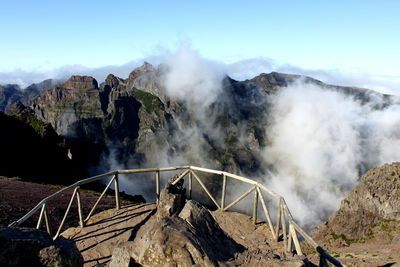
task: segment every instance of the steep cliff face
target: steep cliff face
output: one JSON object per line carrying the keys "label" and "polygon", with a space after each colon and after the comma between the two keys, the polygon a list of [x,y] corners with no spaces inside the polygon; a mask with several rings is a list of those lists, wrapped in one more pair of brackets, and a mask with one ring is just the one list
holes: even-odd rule
{"label": "steep cliff face", "polygon": [[317,238],[327,237],[334,240],[339,239],[347,240],[368,239],[381,230],[380,225],[384,224],[389,228],[400,222],[400,163],[391,163],[370,170],[362,176],[358,184],[347,196],[342,202],[339,210],[332,215],[327,222],[319,226],[315,231]]}
{"label": "steep cliff face", "polygon": [[[283,88],[299,81],[342,92],[362,101],[369,101],[372,97],[371,91],[354,88],[326,85],[319,81],[308,77],[278,73],[262,74],[250,80],[238,81],[226,77],[221,81],[220,90],[211,104],[199,110],[189,101],[180,100],[169,94],[164,85],[168,70],[166,66],[155,67],[145,62],[141,67],[137,68],[125,79],[110,74],[100,86],[95,79],[87,76],[73,76],[64,83],[55,86],[49,90],[49,82],[43,84],[40,91],[34,86],[29,90],[40,95],[30,102],[38,118],[51,124],[58,133],[65,137],[74,157],[82,161],[89,167],[103,166],[103,170],[117,166],[110,166],[110,159],[115,159],[121,166],[127,167],[175,164],[197,164],[247,174],[252,174],[263,171],[261,152],[268,143],[266,119],[272,95]],[[5,107],[20,97],[15,92],[7,93],[3,90],[2,102]]]}
{"label": "steep cliff face", "polygon": [[358,185],[353,189],[341,203],[339,210],[332,214],[329,220],[315,228],[312,233],[314,239],[327,250],[332,251],[333,255],[341,260],[341,262],[347,266],[395,266],[400,263],[400,167],[400,163],[387,164],[370,170],[363,175],[360,180]]}
{"label": "steep cliff face", "polygon": [[104,115],[101,109],[100,94],[97,82],[94,78],[86,76],[73,76],[64,83],[56,86],[54,89],[49,91],[37,99],[34,106],[37,115],[42,119],[52,124],[58,133],[67,136],[75,133],[75,129],[71,127],[74,123],[81,120],[97,118],[100,118]]}
{"label": "steep cliff face", "polygon": [[68,158],[68,149],[65,144],[63,139],[55,132],[51,125],[37,119],[32,110],[19,103],[13,110],[13,117],[0,112],[0,145],[1,149],[0,158],[1,165],[0,170],[3,175],[11,177],[16,176],[22,177],[29,180],[40,182],[46,182],[56,184],[69,184],[76,180],[77,176],[81,175],[85,175],[86,171],[79,163]]}

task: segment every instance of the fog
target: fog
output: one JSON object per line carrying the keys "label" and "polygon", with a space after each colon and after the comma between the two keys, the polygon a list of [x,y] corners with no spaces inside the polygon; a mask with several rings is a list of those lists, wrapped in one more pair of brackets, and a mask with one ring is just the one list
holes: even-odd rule
{"label": "fog", "polygon": [[[265,120],[265,133],[268,138],[268,144],[262,148],[262,166],[267,168],[265,172],[250,178],[257,180],[285,198],[294,217],[305,227],[312,227],[327,219],[330,214],[339,208],[340,202],[349,190],[355,187],[360,176],[367,170],[385,163],[400,160],[400,152],[397,148],[400,144],[400,106],[394,103],[382,109],[377,109],[383,102],[379,94],[372,94],[372,102],[362,103],[351,96],[300,81],[267,97],[266,101],[257,101],[268,106],[266,114],[260,114]],[[207,144],[204,139],[205,135],[210,136],[215,140],[221,139],[222,129],[215,127],[214,121],[216,114],[210,113],[210,105],[216,101],[221,101],[223,75],[233,66],[205,59],[197,52],[188,47],[184,47],[178,51],[170,53],[163,57],[164,74],[161,78],[163,86],[162,90],[171,100],[180,102],[186,111],[181,114],[175,114],[174,118],[180,130],[155,149],[153,155],[148,164],[162,166],[194,164],[209,167],[211,163],[207,158]],[[232,188],[229,193],[231,198],[238,195],[242,188]],[[246,129],[244,124],[237,129]],[[244,133],[236,133],[240,136]]]}
{"label": "fog", "polygon": [[[268,117],[269,122],[266,131],[270,141],[270,145],[264,148],[263,154],[265,162],[273,166],[270,179],[262,181],[269,187],[285,197],[294,216],[304,225],[312,225],[324,219],[339,207],[340,202],[348,191],[356,185],[360,174],[371,168],[400,159],[400,152],[398,148],[400,144],[400,106],[395,104],[381,110],[375,109],[375,103],[364,105],[348,96],[312,85],[300,82],[282,90],[271,99],[272,110]],[[379,96],[375,101],[380,101]]]}

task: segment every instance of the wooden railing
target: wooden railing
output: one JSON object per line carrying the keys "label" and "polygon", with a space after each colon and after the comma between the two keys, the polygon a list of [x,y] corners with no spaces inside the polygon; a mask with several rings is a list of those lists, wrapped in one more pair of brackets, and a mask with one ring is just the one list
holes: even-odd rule
{"label": "wooden railing", "polygon": [[[161,172],[176,171],[182,171],[176,178],[172,184],[178,183],[182,178],[188,177],[188,198],[192,198],[193,184],[193,179],[197,181],[216,208],[222,211],[227,211],[237,204],[249,195],[254,193],[252,212],[253,224],[257,221],[258,204],[261,203],[263,212],[270,231],[272,236],[277,243],[282,236],[285,251],[299,255],[303,255],[301,244],[305,243],[312,247],[319,255],[320,259],[319,266],[329,266],[329,262],[335,266],[343,266],[338,260],[333,257],[321,247],[295,222],[287,205],[283,197],[267,188],[260,183],[244,177],[226,172],[192,166],[181,166],[177,167],[143,169],[121,170],[107,173],[81,180],[69,186],[64,188],[40,201],[36,206],[20,219],[10,224],[9,227],[15,227],[20,225],[40,209],[40,213],[36,228],[40,228],[44,219],[47,232],[55,239],[59,236],[75,197],[77,201],[79,221],[80,227],[84,227],[90,218],[94,213],[99,203],[114,182],[116,209],[120,209],[119,183],[118,174],[153,173],[155,174],[156,193],[157,205],[160,192],[160,186]],[[47,202],[61,195],[69,190],[73,190],[72,196],[62,220],[55,234],[53,236],[46,206]],[[85,184],[111,177],[104,190],[95,203],[85,219],[82,212],[82,205],[80,199],[80,186]],[[230,203],[226,204],[226,200],[228,179],[233,179],[252,185],[249,189]],[[217,175],[222,178],[222,187],[220,199],[219,203],[201,179],[199,173],[203,173]],[[276,225],[272,222],[270,210],[268,206],[268,198],[275,199],[278,203],[276,210],[277,214]],[[303,238],[305,242],[301,243],[299,241],[298,234]]]}

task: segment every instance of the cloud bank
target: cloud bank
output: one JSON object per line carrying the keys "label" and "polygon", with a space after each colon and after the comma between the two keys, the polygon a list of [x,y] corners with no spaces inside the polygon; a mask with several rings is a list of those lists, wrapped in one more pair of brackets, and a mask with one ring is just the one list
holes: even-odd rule
{"label": "cloud bank", "polygon": [[317,222],[326,219],[329,214],[336,210],[347,192],[355,186],[359,176],[372,167],[376,167],[385,163],[400,160],[400,152],[397,148],[400,144],[400,106],[395,104],[381,110],[374,109],[374,103],[364,105],[345,95],[300,82],[280,91],[272,100],[272,110],[268,117],[269,121],[266,131],[271,143],[264,151],[263,155],[266,163],[274,167],[270,171],[270,179],[264,181],[268,186],[285,197],[295,217],[305,225],[313,225]]}
{"label": "cloud bank", "polygon": [[[333,212],[337,210],[346,193],[356,185],[359,177],[367,170],[385,163],[400,160],[400,151],[396,148],[400,147],[400,104],[392,104],[383,109],[376,109],[382,99],[378,96],[374,99],[374,103],[363,104],[350,96],[299,81],[298,83],[281,90],[263,103],[269,106],[267,114],[261,114],[266,118],[265,131],[270,143],[262,150],[263,166],[270,166],[266,174],[251,178],[256,179],[285,197],[294,217],[304,226],[311,227],[326,219]],[[178,134],[168,137],[168,141],[156,149],[157,152],[151,160],[152,164],[167,166],[174,165],[199,164],[205,166],[211,166],[205,157],[209,148],[204,136],[210,136],[217,141],[223,130],[214,127],[214,114],[210,113],[210,105],[219,98],[222,91],[222,80],[226,72],[241,72],[241,66],[245,66],[250,74],[253,64],[256,67],[261,65],[250,60],[244,64],[227,65],[205,59],[197,52],[187,47],[182,49],[164,56],[162,61],[165,71],[162,81],[166,95],[171,99],[182,103],[186,110],[182,116],[175,117],[179,130]],[[242,188],[235,188],[231,193],[237,196]],[[260,66],[267,68],[275,65],[265,63]],[[154,189],[143,188],[143,194]],[[328,77],[328,73],[319,74]],[[245,129],[246,125],[239,127]],[[171,154],[171,149],[176,152]]]}
{"label": "cloud bank", "polygon": [[[347,73],[337,69],[309,69],[289,64],[280,64],[270,58],[263,57],[243,59],[228,63],[214,61],[202,58],[201,60],[212,63],[208,65],[211,73],[211,69],[221,71],[235,79],[240,80],[250,79],[261,73],[268,73],[273,71],[285,73],[309,76],[330,84],[346,86],[355,86],[363,88],[368,88],[383,93],[396,95],[400,95],[400,75],[386,75],[371,73],[359,70],[353,70]],[[167,63],[172,58],[176,58],[179,52],[182,59],[186,51],[186,56],[189,56],[189,51],[193,51],[188,44],[184,44],[176,51],[160,48],[153,55],[138,59],[133,60],[121,65],[112,65],[95,68],[91,68],[80,65],[68,65],[57,68],[46,70],[30,70],[18,69],[10,71],[0,70],[0,84],[17,84],[24,88],[33,83],[37,83],[47,79],[54,79],[61,80],[69,78],[72,75],[87,75],[92,76],[101,82],[111,73],[122,78],[127,78],[130,72],[135,68],[139,66],[145,61],[149,62],[154,65],[162,63]],[[200,59],[201,57],[198,52],[195,52]]]}

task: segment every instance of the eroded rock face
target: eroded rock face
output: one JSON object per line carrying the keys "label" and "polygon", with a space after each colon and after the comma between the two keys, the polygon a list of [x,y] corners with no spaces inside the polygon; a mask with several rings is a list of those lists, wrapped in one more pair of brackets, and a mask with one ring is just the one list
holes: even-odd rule
{"label": "eroded rock face", "polygon": [[173,178],[160,193],[159,206],[155,218],[142,228],[134,241],[135,247],[133,257],[135,261],[146,266],[167,265],[176,266],[191,266],[195,265],[204,266],[217,266],[219,262],[223,262],[233,258],[235,253],[244,249],[239,245],[226,235],[221,229],[208,210],[198,203],[192,200],[186,201],[185,195],[186,191],[183,185],[183,180],[172,186]]}
{"label": "eroded rock face", "polygon": [[47,266],[51,267],[56,266],[69,266],[73,267],[78,266],[83,266],[83,260],[81,255],[75,246],[73,242],[61,237],[54,241],[51,238],[45,231],[27,228],[10,228],[2,227],[0,230],[0,266]]}
{"label": "eroded rock face", "polygon": [[84,119],[88,119],[102,117],[103,113],[101,108],[101,104],[99,94],[100,94],[97,82],[93,77],[85,76],[73,76],[62,84],[58,85],[54,88],[38,98],[35,102],[34,108],[38,117],[43,120],[52,124],[58,134],[66,136],[71,134],[74,130],[71,126],[76,122]]}
{"label": "eroded rock face", "polygon": [[157,210],[157,218],[160,220],[165,217],[176,215],[181,211],[185,204],[186,197],[185,196],[186,191],[183,185],[183,180],[179,181],[176,185],[173,185],[174,178],[167,183],[164,189],[161,190],[159,200],[159,204]]}
{"label": "eroded rock face", "polygon": [[96,80],[92,77],[88,76],[83,76],[73,75],[61,86],[68,89],[79,90],[87,91],[92,90],[98,90],[98,84]]}
{"label": "eroded rock face", "polygon": [[234,254],[239,251],[243,251],[243,247],[239,245],[226,235],[221,229],[208,210],[195,201],[191,200],[185,202],[185,190],[182,184],[183,180],[172,186],[173,178],[160,193],[159,206],[156,215],[140,229],[133,241],[119,246],[114,251],[110,266],[126,265],[132,259],[137,263],[146,266],[218,266],[220,262],[224,262],[234,258]]}
{"label": "eroded rock face", "polygon": [[400,163],[391,163],[370,170],[362,176],[359,183],[348,195],[341,203],[340,209],[332,215],[328,221],[314,230],[314,234],[317,239],[324,239],[324,237],[340,240],[344,242],[352,239],[369,238],[378,230],[381,223],[387,224],[391,222],[400,221]]}

